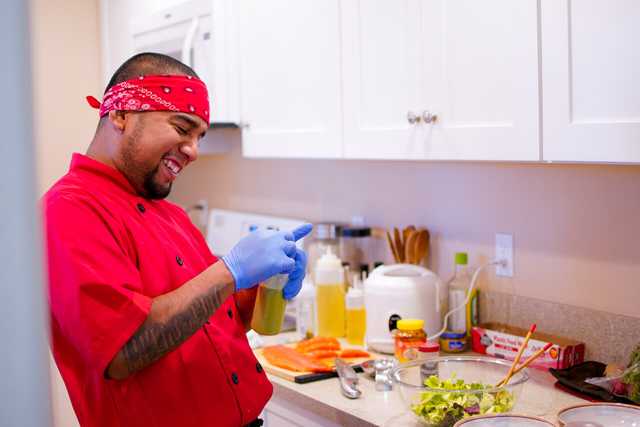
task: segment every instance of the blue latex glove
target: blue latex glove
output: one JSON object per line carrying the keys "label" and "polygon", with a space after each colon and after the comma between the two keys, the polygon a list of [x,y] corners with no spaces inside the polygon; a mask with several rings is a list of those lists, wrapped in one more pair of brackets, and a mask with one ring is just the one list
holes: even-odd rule
{"label": "blue latex glove", "polygon": [[236,291],[249,288],[277,274],[288,274],[296,271],[297,248],[295,242],[308,234],[312,229],[312,224],[306,224],[290,232],[267,230],[257,230],[252,232],[237,243],[228,254],[221,258],[234,278]]}
{"label": "blue latex glove", "polygon": [[302,286],[302,283],[306,273],[307,257],[306,253],[302,250],[297,248],[295,256],[295,266],[288,276],[288,280],[283,289],[283,297],[288,300],[296,296],[299,292]]}

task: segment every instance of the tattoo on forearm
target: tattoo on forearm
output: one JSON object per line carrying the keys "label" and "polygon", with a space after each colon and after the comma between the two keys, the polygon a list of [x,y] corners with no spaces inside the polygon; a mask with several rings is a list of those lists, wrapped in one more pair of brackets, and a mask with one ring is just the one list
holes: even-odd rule
{"label": "tattoo on forearm", "polygon": [[129,373],[135,372],[147,366],[175,348],[196,332],[223,303],[222,295],[222,288],[213,288],[209,295],[202,296],[194,300],[182,311],[176,314],[165,323],[151,322],[145,322],[123,347],[122,352]]}

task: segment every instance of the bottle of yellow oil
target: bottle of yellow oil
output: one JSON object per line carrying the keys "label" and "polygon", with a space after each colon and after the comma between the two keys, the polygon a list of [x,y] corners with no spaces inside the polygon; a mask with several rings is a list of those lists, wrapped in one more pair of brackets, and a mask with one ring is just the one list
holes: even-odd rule
{"label": "bottle of yellow oil", "polygon": [[348,343],[354,345],[364,346],[366,327],[366,313],[364,303],[364,295],[361,286],[361,280],[355,275],[352,286],[346,294],[346,338]]}
{"label": "bottle of yellow oil", "polygon": [[330,246],[328,247],[325,254],[316,262],[315,270],[316,300],[318,331],[318,336],[339,337],[345,337],[345,306],[344,273],[341,261],[332,251]]}

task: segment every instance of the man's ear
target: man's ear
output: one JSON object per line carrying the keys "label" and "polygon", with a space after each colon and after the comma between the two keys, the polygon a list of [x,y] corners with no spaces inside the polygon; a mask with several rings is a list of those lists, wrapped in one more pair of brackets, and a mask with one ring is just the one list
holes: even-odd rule
{"label": "man's ear", "polygon": [[111,110],[108,114],[109,120],[113,126],[121,132],[124,132],[127,122],[127,115],[125,111],[115,110]]}

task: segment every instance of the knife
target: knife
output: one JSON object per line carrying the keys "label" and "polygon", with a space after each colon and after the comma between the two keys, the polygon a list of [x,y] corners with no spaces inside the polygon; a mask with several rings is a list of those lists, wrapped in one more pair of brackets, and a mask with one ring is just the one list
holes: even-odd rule
{"label": "knife", "polygon": [[350,365],[340,358],[335,358],[335,365],[339,378],[342,394],[349,399],[355,399],[361,396],[362,392],[357,387],[358,381],[358,377],[354,369]]}

